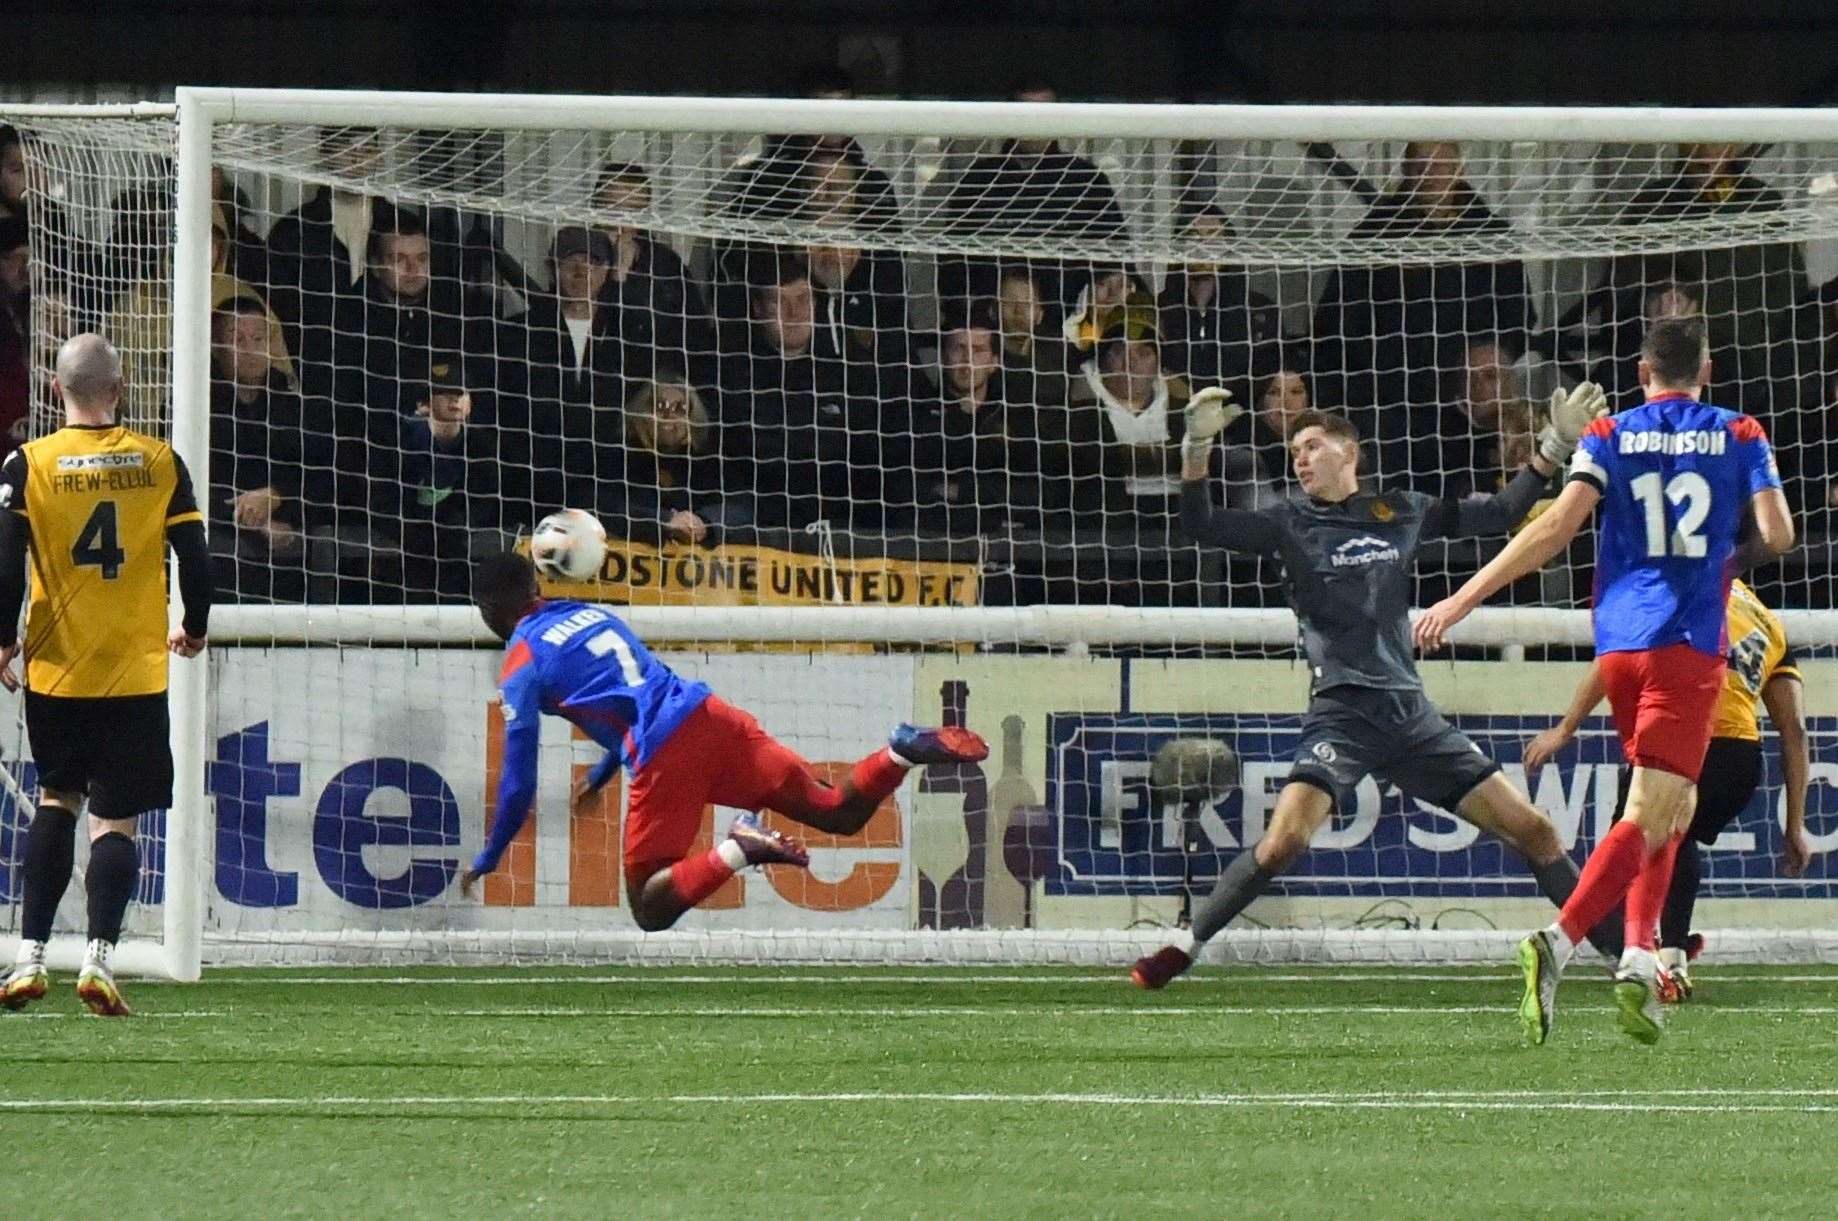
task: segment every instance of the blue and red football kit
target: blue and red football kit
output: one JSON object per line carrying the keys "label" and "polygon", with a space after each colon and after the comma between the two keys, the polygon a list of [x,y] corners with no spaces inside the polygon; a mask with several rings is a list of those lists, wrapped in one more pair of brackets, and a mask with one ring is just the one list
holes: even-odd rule
{"label": "blue and red football kit", "polygon": [[1596,649],[1626,756],[1634,766],[1655,767],[1697,780],[1709,738],[1711,714],[1722,685],[1730,567],[1748,504],[1759,493],[1782,485],[1764,430],[1754,418],[1678,395],[1662,395],[1626,412],[1596,420],[1582,436],[1569,476],[1594,486],[1602,494],[1593,621]]}
{"label": "blue and red football kit", "polygon": [[751,716],[716,698],[705,684],[680,677],[654,655],[611,610],[598,605],[549,600],[520,620],[509,642],[499,682],[506,737],[497,802],[488,840],[472,865],[480,874],[492,871],[527,819],[535,795],[541,715],[547,713],[572,721],[608,752],[589,778],[594,787],[603,784],[622,762],[632,773],[624,847],[625,872],[639,881],[687,853],[700,830],[702,810],[711,803],[754,811],[765,806],[791,775],[806,772],[802,759],[767,735]]}

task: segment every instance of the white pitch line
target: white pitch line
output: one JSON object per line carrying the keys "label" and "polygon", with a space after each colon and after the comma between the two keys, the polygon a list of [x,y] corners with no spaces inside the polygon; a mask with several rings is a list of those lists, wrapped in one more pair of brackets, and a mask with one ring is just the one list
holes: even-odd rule
{"label": "white pitch line", "polygon": [[[1105,974],[1021,973],[983,974],[942,969],[934,973],[890,975],[853,972],[845,967],[835,974],[749,974],[668,975],[663,968],[633,968],[633,974],[493,976],[275,976],[207,975],[204,982],[210,985],[307,986],[444,986],[603,985],[617,984],[662,985],[809,984],[858,986],[877,984],[1077,984],[1118,986],[1126,976],[1121,966]],[[1333,967],[1309,973],[1264,974],[1233,965],[1244,974],[1202,975],[1176,981],[1175,986],[1236,986],[1287,983],[1331,983],[1344,986],[1366,982],[1480,982],[1520,978],[1517,973],[1488,968],[1454,972],[1363,972],[1352,968],[1337,976]],[[1727,974],[1709,971],[1695,977],[1704,982],[1823,983],[1838,985],[1838,971],[1825,974]],[[171,980],[137,980],[136,987],[173,985]],[[1590,971],[1587,966],[1577,968],[1579,978]]]}
{"label": "white pitch line", "polygon": [[[1094,1093],[899,1092],[723,1093],[660,1095],[425,1095],[206,1097],[151,1099],[0,1099],[0,1113],[58,1112],[129,1113],[205,1111],[461,1108],[506,1105],[609,1108],[667,1105],[828,1105],[851,1104],[1002,1105],[1144,1108],[1391,1110],[1649,1112],[1721,1114],[1779,1112],[1819,1114],[1838,1113],[1838,1105],[1800,1101],[1703,1103],[1669,1100],[1676,1096],[1668,1091],[1610,1093],[1591,1100],[1566,1092],[1511,1092],[1456,1095],[1444,1092],[1350,1093],[1253,1093],[1182,1095]],[[1735,1090],[1724,1096],[1751,1099],[1792,1099],[1805,1097],[1796,1091]]]}
{"label": "white pitch line", "polygon": [[[1147,1002],[1132,1006],[1031,1005],[1019,1006],[952,1005],[910,1006],[693,1006],[619,1007],[387,1008],[358,1011],[372,1018],[586,1018],[650,1020],[668,1018],[725,1019],[745,1018],[798,1019],[865,1017],[889,1019],[948,1017],[1123,1017],[1130,1018],[1340,1016],[1410,1016],[1430,1019],[1441,1016],[1504,1015],[1513,1011],[1506,1005],[1230,1005],[1165,1005]],[[249,1023],[309,1014],[321,1017],[328,1009],[297,1009],[284,1012],[221,1010],[137,1011],[136,1017],[154,1020],[233,1019]],[[1719,1009],[1700,1005],[1693,1008],[1728,1016],[1829,1016],[1838,1014],[1838,1006],[1740,1006]],[[59,1011],[27,1013],[11,1020],[89,1020],[89,1013]],[[1595,1012],[1604,1007],[1594,1004],[1585,1008]]]}

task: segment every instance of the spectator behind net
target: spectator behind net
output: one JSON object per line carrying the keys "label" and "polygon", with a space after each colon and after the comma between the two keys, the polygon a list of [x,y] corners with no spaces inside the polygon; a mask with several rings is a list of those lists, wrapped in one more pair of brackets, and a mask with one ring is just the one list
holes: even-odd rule
{"label": "spectator behind net", "polygon": [[[1269,298],[1251,288],[1250,276],[1242,267],[1226,267],[1211,259],[1197,259],[1172,265],[1158,303],[1162,349],[1169,368],[1186,376],[1193,384],[1228,384],[1237,396],[1248,400],[1254,353],[1282,338],[1280,313]],[[1192,210],[1184,228],[1184,240],[1194,247],[1222,247],[1234,237],[1222,211],[1207,203]]]}
{"label": "spectator behind net", "polygon": [[236,297],[224,303],[212,316],[211,452],[208,520],[214,524],[208,535],[220,586],[241,601],[304,601],[307,595],[307,531],[335,521],[335,461],[331,424],[322,409],[310,409],[274,363],[268,308],[256,297]]}
{"label": "spectator behind net", "polygon": [[22,437],[23,425],[29,420],[31,396],[31,264],[27,227],[22,215],[0,216],[0,438],[0,448],[10,451]]}
{"label": "spectator behind net", "polygon": [[621,221],[597,226],[612,246],[609,273],[598,295],[609,317],[604,329],[620,343],[618,368],[643,368],[659,357],[700,370],[712,378],[717,357],[711,320],[701,295],[669,241],[629,220],[649,213],[653,204],[651,179],[641,166],[628,162],[609,162],[600,169],[592,199],[595,209],[622,217]]}
{"label": "spectator behind net", "polygon": [[393,534],[404,555],[404,579],[412,599],[435,594],[443,601],[468,596],[472,559],[504,551],[513,538],[504,528],[500,492],[500,448],[495,422],[478,410],[472,388],[477,381],[460,354],[440,353],[431,360],[429,382],[417,390],[413,412],[400,418],[397,443],[374,450],[371,476],[373,520],[379,532]]}
{"label": "spectator behind net", "polygon": [[[1491,334],[1521,351],[1530,309],[1523,266],[1518,261],[1413,263],[1339,267],[1328,276],[1313,322],[1315,390],[1325,404],[1341,406],[1377,447],[1377,475],[1397,472],[1406,461],[1410,439],[1433,431],[1440,371],[1459,362],[1466,335]],[[1350,236],[1353,241],[1467,237],[1505,233],[1510,226],[1493,212],[1466,178],[1459,144],[1446,141],[1419,141],[1405,145],[1398,185],[1377,200]]]}
{"label": "spectator behind net", "polygon": [[600,516],[614,533],[640,542],[717,545],[724,529],[750,524],[750,498],[728,487],[713,424],[702,397],[679,366],[661,365],[648,377],[635,381],[621,416],[623,425],[613,477],[601,484]]}
{"label": "spectator behind net", "polygon": [[[1038,526],[1042,493],[1038,472],[1040,446],[1033,405],[1010,400],[1000,358],[1000,321],[991,302],[978,302],[949,309],[940,324],[937,360],[927,395],[914,404],[911,426],[913,436],[911,457],[917,525],[921,532],[962,538],[1006,534],[1012,526]],[[907,465],[899,456],[891,458],[894,467]]]}

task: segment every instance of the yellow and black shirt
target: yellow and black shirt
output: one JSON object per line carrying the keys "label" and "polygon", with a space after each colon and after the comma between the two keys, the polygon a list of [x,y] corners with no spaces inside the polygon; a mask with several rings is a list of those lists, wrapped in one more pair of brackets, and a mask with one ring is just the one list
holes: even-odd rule
{"label": "yellow and black shirt", "polygon": [[1729,650],[1725,684],[1713,714],[1712,737],[1760,741],[1759,706],[1762,690],[1775,677],[1801,678],[1781,622],[1744,583],[1737,581],[1732,584],[1726,610]]}
{"label": "yellow and black shirt", "polygon": [[0,507],[9,521],[0,543],[0,644],[13,641],[19,600],[21,521],[31,557],[31,596],[25,631],[26,687],[34,693],[57,697],[94,698],[157,694],[167,689],[167,547],[169,531],[185,527],[180,557],[188,633],[203,636],[209,605],[208,555],[203,544],[202,519],[185,466],[166,442],[120,426],[71,425],[20,447],[0,467]]}

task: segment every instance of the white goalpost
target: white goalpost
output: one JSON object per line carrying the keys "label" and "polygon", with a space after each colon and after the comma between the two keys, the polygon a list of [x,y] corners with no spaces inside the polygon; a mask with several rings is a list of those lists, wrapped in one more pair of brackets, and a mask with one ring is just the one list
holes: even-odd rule
{"label": "white goalpost", "polygon": [[[1280,573],[1269,561],[1199,553],[1174,530],[1174,421],[1194,388],[1224,384],[1249,410],[1215,455],[1215,500],[1252,508],[1289,493],[1282,422],[1307,405],[1345,410],[1361,427],[1376,477],[1447,498],[1487,494],[1521,462],[1551,391],[1587,377],[1632,394],[1629,337],[1662,312],[1702,312],[1716,348],[1718,401],[1757,414],[1775,437],[1807,546],[1755,580],[1802,654],[1814,753],[1809,877],[1776,875],[1783,796],[1772,736],[1763,793],[1711,848],[1698,920],[1724,959],[1805,960],[1838,956],[1838,631],[1831,549],[1838,455],[1828,456],[1838,314],[1816,286],[1838,276],[1838,114],[1818,110],[1099,105],[478,95],[181,88],[174,106],[7,108],[32,176],[33,435],[55,426],[41,355],[53,329],[102,329],[129,357],[128,421],[169,436],[200,488],[225,589],[204,660],[171,667],[177,808],[145,831],[159,845],[118,965],[187,980],[208,964],[635,961],[1126,962],[1156,944],[1264,824],[1291,757],[1308,682]],[[906,721],[967,723],[996,747],[985,766],[924,769],[856,838],[815,837],[811,873],[744,876],[667,934],[639,933],[623,906],[621,784],[584,806],[568,790],[599,752],[562,723],[546,724],[537,813],[478,904],[460,899],[456,875],[484,840],[500,757],[496,644],[463,596],[466,563],[565,503],[599,513],[616,542],[598,581],[550,592],[613,601],[640,636],[832,773]],[[1299,864],[1211,953],[1249,961],[1492,961],[1548,912],[1521,860],[1460,822],[1369,782]],[[1431,696],[1526,789],[1579,859],[1614,817],[1620,755],[1604,718],[1588,725],[1567,757],[1527,777],[1519,748],[1560,714],[1589,656],[1589,548],[1580,547],[1461,626],[1454,656],[1421,661]],[[1156,749],[1192,737],[1227,742],[1242,765],[1231,790],[1185,800],[1150,779]],[[1425,606],[1493,554],[1488,541],[1426,545],[1415,589]],[[0,930],[16,928],[20,808],[0,796]],[[708,811],[702,837],[720,835],[732,811]]]}

